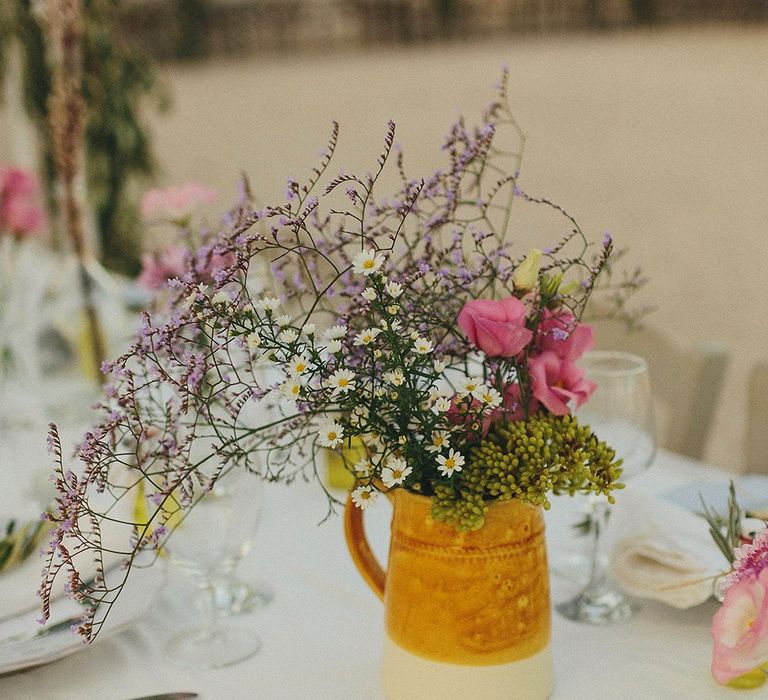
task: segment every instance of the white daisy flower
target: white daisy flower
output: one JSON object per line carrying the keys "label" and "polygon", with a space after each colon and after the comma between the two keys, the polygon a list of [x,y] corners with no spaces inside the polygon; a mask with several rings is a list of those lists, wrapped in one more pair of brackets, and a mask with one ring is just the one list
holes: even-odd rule
{"label": "white daisy flower", "polygon": [[463,378],[458,382],[457,392],[460,397],[471,395],[476,398],[480,399],[487,388],[482,381],[482,380],[476,377],[469,377]]}
{"label": "white daisy flower", "polygon": [[245,340],[247,347],[251,350],[255,350],[259,348],[261,344],[261,340],[259,334],[254,332],[247,335]]}
{"label": "white daisy flower", "polygon": [[387,325],[390,330],[395,331],[399,330],[399,329],[402,325],[401,321],[400,321],[396,319],[394,320],[389,321]]}
{"label": "white daisy flower", "polygon": [[403,289],[402,285],[393,281],[391,281],[386,284],[385,288],[387,293],[394,298],[398,298],[402,293]]}
{"label": "white daisy flower", "polygon": [[412,472],[412,468],[406,464],[405,460],[394,457],[389,457],[385,466],[381,473],[382,482],[389,488],[402,484],[405,480]]}
{"label": "white daisy flower", "polygon": [[340,424],[335,421],[329,421],[321,426],[318,432],[319,440],[320,445],[324,447],[335,448],[341,445],[343,441],[343,437],[344,433],[343,428]]}
{"label": "white daisy flower", "polygon": [[415,341],[419,339],[420,337],[420,335],[418,331],[412,331],[410,335],[410,339],[413,341]]}
{"label": "white daisy flower", "polygon": [[289,328],[282,331],[278,334],[278,339],[285,343],[289,344],[297,340],[299,336],[298,332],[294,329]]}
{"label": "white daisy flower", "polygon": [[440,452],[444,447],[449,447],[450,435],[448,431],[441,430],[439,431],[433,431],[431,435],[431,444],[426,449],[431,453]]}
{"label": "white daisy flower", "polygon": [[308,370],[309,366],[309,362],[305,355],[301,355],[301,356],[293,359],[289,364],[289,372],[297,377],[302,375]]}
{"label": "white daisy flower", "polygon": [[356,475],[361,478],[366,478],[370,477],[372,469],[372,465],[370,461],[366,458],[362,458],[353,466],[353,470]]}
{"label": "white daisy flower", "polygon": [[401,369],[397,368],[395,370],[388,372],[383,375],[384,380],[394,385],[395,386],[399,386],[403,385],[405,381],[405,377]]}
{"label": "white daisy flower", "polygon": [[437,414],[446,412],[450,409],[451,403],[449,399],[445,397],[438,397],[432,407],[432,411]]}
{"label": "white daisy flower", "polygon": [[377,493],[373,489],[371,486],[360,486],[352,491],[350,495],[355,505],[364,510],[370,505],[375,502]]}
{"label": "white daisy flower", "polygon": [[362,293],[362,297],[366,300],[370,302],[376,299],[376,290],[371,287],[367,287]]}
{"label": "white daisy flower", "polygon": [[433,364],[433,368],[436,373],[440,374],[445,370],[446,366],[445,362],[441,360],[435,360]]}
{"label": "white daisy flower", "polygon": [[322,335],[324,339],[340,339],[345,337],[347,333],[347,328],[342,325],[334,325],[324,331]]}
{"label": "white daisy flower", "polygon": [[353,271],[358,274],[362,274],[368,276],[378,271],[382,266],[384,262],[384,257],[375,250],[362,251],[353,259]]}
{"label": "white daisy flower", "polygon": [[337,339],[332,339],[327,341],[324,349],[326,353],[332,355],[337,353],[341,351],[342,347],[341,341]]}
{"label": "white daisy flower", "polygon": [[257,301],[257,307],[262,310],[268,313],[272,313],[278,309],[280,305],[280,300],[277,298],[264,298]]}
{"label": "white daisy flower", "polygon": [[355,381],[354,383],[355,374],[351,370],[345,369],[337,369],[329,378],[330,383],[334,390],[334,394],[345,393],[355,387]]}
{"label": "white daisy flower", "polygon": [[380,359],[383,355],[383,352],[379,349],[375,349],[374,352],[374,356],[376,359]]}
{"label": "white daisy flower", "polygon": [[254,312],[254,308],[252,304],[248,303],[243,306],[242,311],[243,313],[247,314],[251,314]]}
{"label": "white daisy flower", "polygon": [[301,390],[301,385],[299,381],[295,379],[292,379],[281,385],[280,390],[283,396],[296,401],[300,396]]}
{"label": "white daisy flower", "polygon": [[292,320],[290,315],[286,314],[282,314],[275,319],[279,327],[283,328],[289,326]]}
{"label": "white daisy flower", "polygon": [[380,329],[376,328],[369,328],[362,331],[356,335],[354,341],[354,345],[359,346],[366,345],[370,345],[381,331]]}
{"label": "white daisy flower", "polygon": [[396,305],[390,305],[386,307],[387,314],[391,315],[393,316],[400,312],[400,307]]}
{"label": "white daisy flower", "polygon": [[502,396],[496,389],[492,388],[487,388],[482,394],[480,398],[483,404],[491,408],[496,408],[501,405],[502,401]]}
{"label": "white daisy flower", "polygon": [[316,326],[314,323],[309,323],[302,326],[302,331],[309,337],[315,336]]}
{"label": "white daisy flower", "polygon": [[228,292],[220,291],[213,295],[212,300],[212,305],[228,305],[232,302]]}
{"label": "white daisy flower", "polygon": [[386,390],[382,387],[376,387],[373,392],[375,397],[377,398],[381,398],[385,396],[386,394]]}
{"label": "white daisy flower", "polygon": [[419,354],[425,355],[431,353],[433,350],[433,344],[430,340],[420,337],[414,341],[414,350]]}
{"label": "white daisy flower", "polygon": [[465,461],[464,456],[450,448],[448,456],[441,455],[437,456],[438,468],[442,475],[450,477],[455,471],[461,471]]}

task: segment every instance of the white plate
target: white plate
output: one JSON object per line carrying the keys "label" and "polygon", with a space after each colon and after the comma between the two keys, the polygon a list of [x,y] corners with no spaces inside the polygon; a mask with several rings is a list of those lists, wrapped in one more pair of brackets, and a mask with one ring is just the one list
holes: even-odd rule
{"label": "white plate", "polygon": [[[80,608],[74,601],[59,599],[52,606],[53,615],[44,628],[37,621],[41,611],[28,612],[6,620],[0,626],[0,676],[55,661],[87,648],[81,637],[70,629],[70,620],[77,618]],[[103,638],[113,635],[138,621],[149,609],[165,580],[165,564],[161,559],[154,566],[134,570],[94,643],[98,643]]]}

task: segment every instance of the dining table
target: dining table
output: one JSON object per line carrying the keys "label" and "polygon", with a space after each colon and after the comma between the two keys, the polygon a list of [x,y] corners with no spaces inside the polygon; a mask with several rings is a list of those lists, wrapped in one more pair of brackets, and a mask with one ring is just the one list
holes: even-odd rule
{"label": "dining table", "polygon": [[[328,518],[328,499],[323,489],[313,480],[271,485],[254,479],[253,489],[261,489],[263,513],[250,551],[236,570],[240,579],[267,581],[276,593],[272,603],[235,619],[261,638],[261,651],[245,661],[217,670],[176,666],[166,655],[169,638],[177,631],[194,623],[200,614],[189,604],[190,584],[183,573],[166,564],[165,583],[145,615],[126,628],[105,633],[64,659],[0,677],[0,697],[5,700],[82,699],[118,700],[183,691],[197,694],[201,700],[237,699],[292,700],[377,700],[384,697],[379,675],[384,635],[383,606],[358,574],[346,549],[340,505]],[[709,672],[712,647],[710,625],[718,603],[713,599],[696,607],[682,611],[651,600],[639,601],[639,612],[626,622],[597,626],[572,622],[552,612],[552,637],[556,700],[670,700],[768,696],[768,689],[738,691],[716,685]],[[710,465],[660,449],[649,469],[634,479],[617,495],[616,509],[633,493],[659,494],[706,481],[727,483],[731,475]],[[547,537],[551,569],[551,596],[553,604],[572,596],[583,583],[578,577],[558,574],[557,558],[584,546],[572,524],[575,512],[562,496],[547,516]],[[386,562],[390,507],[382,497],[366,511],[367,530],[374,551]],[[428,688],[423,688],[423,700],[434,700]],[[510,688],[509,700],[517,698],[514,688]],[[334,493],[343,502],[343,492]]]}

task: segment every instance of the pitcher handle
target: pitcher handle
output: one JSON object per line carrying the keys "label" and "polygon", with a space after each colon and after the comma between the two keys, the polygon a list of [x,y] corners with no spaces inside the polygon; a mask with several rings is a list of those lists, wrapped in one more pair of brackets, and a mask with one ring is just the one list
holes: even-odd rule
{"label": "pitcher handle", "polygon": [[386,573],[378,561],[371,548],[366,537],[363,521],[363,509],[356,506],[353,502],[351,496],[348,496],[345,506],[344,519],[344,528],[347,545],[353,561],[363,578],[377,596],[383,600],[385,587]]}

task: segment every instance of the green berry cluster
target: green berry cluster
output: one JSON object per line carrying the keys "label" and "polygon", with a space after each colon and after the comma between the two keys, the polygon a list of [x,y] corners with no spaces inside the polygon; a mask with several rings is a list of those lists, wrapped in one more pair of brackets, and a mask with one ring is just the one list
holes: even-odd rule
{"label": "green berry cluster", "polygon": [[456,473],[449,484],[436,485],[432,509],[433,517],[452,525],[461,531],[476,530],[483,526],[490,501],[516,499],[550,509],[549,495],[590,493],[606,495],[610,503],[615,501],[610,491],[624,487],[617,481],[621,474],[621,460],[616,460],[615,451],[596,437],[588,426],[580,425],[575,417],[537,413],[525,421],[501,422],[494,425],[484,439],[471,450],[467,464],[462,472]]}

